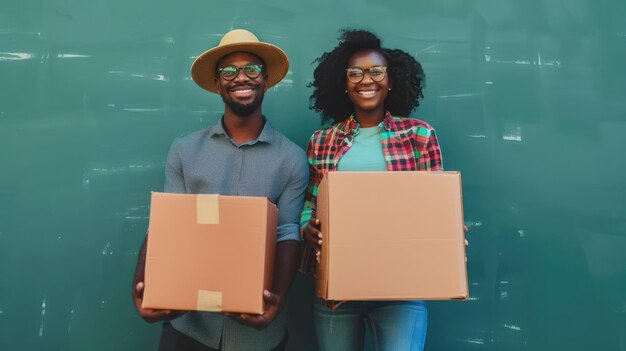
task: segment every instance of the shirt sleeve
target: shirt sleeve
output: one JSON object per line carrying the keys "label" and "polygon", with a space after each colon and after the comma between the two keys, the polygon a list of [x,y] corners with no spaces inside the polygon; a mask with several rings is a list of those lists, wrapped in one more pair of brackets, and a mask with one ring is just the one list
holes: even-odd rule
{"label": "shirt sleeve", "polygon": [[[316,139],[312,136],[307,145],[307,155],[309,171],[309,179],[306,193],[305,195],[304,208],[301,215],[300,224],[302,231],[306,227],[312,218],[317,218],[316,207],[317,196],[319,184],[321,180],[318,173],[317,166],[317,159],[315,153],[314,140]],[[306,243],[301,258],[300,271],[303,273],[314,273],[316,268],[315,252],[311,246]]]}
{"label": "shirt sleeve", "polygon": [[315,153],[313,145],[313,138],[312,136],[307,145],[307,150],[306,148],[309,173],[308,185],[306,191],[303,210],[300,219],[300,224],[301,228],[305,228],[308,224],[311,218],[316,218],[316,200],[319,183]]}
{"label": "shirt sleeve", "polygon": [[442,154],[439,145],[437,137],[434,129],[430,128],[429,131],[428,141],[427,142],[423,153],[419,160],[419,169],[429,171],[443,171],[443,165]]}
{"label": "shirt sleeve", "polygon": [[308,172],[307,166],[303,152],[299,149],[300,151],[295,158],[295,161],[292,167],[287,184],[277,201],[278,215],[277,242],[292,240],[301,241],[298,223],[303,206],[304,194],[307,186]]}
{"label": "shirt sleeve", "polygon": [[186,193],[186,191],[183,174],[182,161],[180,155],[180,144],[177,138],[172,144],[168,153],[165,168],[165,177],[164,192],[169,193]]}

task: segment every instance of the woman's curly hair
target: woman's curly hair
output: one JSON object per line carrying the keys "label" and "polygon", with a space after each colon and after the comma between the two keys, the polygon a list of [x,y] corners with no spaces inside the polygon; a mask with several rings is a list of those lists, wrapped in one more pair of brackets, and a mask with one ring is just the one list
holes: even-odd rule
{"label": "woman's curly hair", "polygon": [[422,91],[425,83],[425,75],[421,66],[411,55],[401,50],[382,48],[379,38],[371,32],[363,30],[343,30],[339,39],[339,43],[331,52],[326,52],[314,61],[319,63],[314,72],[314,81],[308,85],[314,89],[309,99],[310,103],[309,108],[321,114],[321,120],[322,124],[328,121],[340,122],[350,116],[354,111],[354,105],[345,92],[347,79],[345,72],[350,57],[357,51],[368,49],[372,49],[381,53],[388,63],[387,75],[393,88],[388,94],[385,100],[385,107],[392,115],[407,116],[419,105],[419,99],[423,97]]}

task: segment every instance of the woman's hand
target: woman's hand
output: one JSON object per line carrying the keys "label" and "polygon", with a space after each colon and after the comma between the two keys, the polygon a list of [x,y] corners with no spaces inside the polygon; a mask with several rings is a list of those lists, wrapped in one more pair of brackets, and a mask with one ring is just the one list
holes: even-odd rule
{"label": "woman's hand", "polygon": [[312,218],[307,225],[304,230],[303,236],[305,240],[314,250],[316,254],[316,258],[319,262],[320,253],[322,242],[322,233],[320,232],[321,226],[319,219],[315,218]]}

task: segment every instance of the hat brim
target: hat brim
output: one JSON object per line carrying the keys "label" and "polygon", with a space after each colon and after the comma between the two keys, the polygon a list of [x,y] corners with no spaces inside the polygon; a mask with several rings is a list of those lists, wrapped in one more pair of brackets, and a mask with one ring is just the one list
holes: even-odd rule
{"label": "hat brim", "polygon": [[248,52],[257,55],[264,61],[268,75],[267,84],[268,87],[273,86],[282,80],[287,73],[289,65],[287,56],[281,49],[271,44],[260,42],[251,42],[249,43],[236,43],[219,46],[206,51],[199,56],[193,63],[191,67],[191,75],[196,84],[206,90],[214,93],[218,93],[215,81],[216,77],[215,67],[218,61],[223,57],[231,53],[238,52]]}

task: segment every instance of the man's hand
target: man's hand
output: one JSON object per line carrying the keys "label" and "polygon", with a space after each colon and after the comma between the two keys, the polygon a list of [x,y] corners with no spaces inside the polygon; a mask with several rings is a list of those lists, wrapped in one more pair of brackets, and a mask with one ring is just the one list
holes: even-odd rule
{"label": "man's hand", "polygon": [[147,322],[152,323],[159,321],[171,319],[183,314],[185,312],[173,311],[169,310],[147,309],[142,308],[143,295],[144,289],[144,282],[138,282],[133,290],[133,299],[137,310],[142,319],[143,319]]}
{"label": "man's hand", "polygon": [[316,254],[316,258],[319,263],[319,259],[322,242],[322,233],[320,232],[321,226],[320,220],[316,218],[312,218],[307,225],[304,230],[303,236],[305,240],[314,250]]}
{"label": "man's hand", "polygon": [[274,320],[285,304],[289,288],[297,270],[297,264],[300,254],[300,244],[294,240],[288,240],[277,243],[272,291],[266,290],[263,291],[263,296],[265,303],[264,311],[262,315],[242,314],[232,314],[226,313],[230,318],[238,322],[258,329],[262,329],[268,325]]}
{"label": "man's hand", "polygon": [[239,314],[224,313],[237,322],[251,326],[257,329],[262,329],[271,323],[278,314],[282,308],[283,302],[280,296],[264,289],[263,297],[266,303],[264,312],[260,315],[246,314],[245,313]]}

